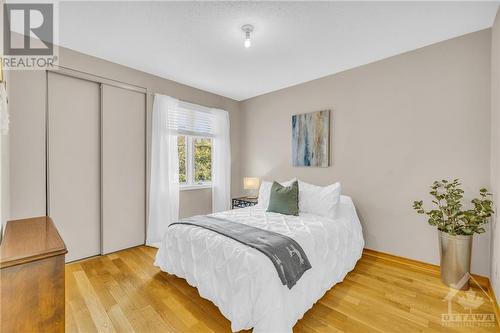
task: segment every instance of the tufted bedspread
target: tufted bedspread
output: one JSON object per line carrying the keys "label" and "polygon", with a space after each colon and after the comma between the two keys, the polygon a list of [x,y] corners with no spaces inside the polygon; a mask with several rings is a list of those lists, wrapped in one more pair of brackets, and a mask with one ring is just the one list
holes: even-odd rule
{"label": "tufted bedspread", "polygon": [[186,279],[189,284],[197,288],[201,296],[211,301],[218,306],[222,314],[231,321],[231,327],[234,332],[244,329],[254,328],[253,333],[291,332],[294,325],[333,285],[342,281],[347,273],[353,269],[362,252],[364,244],[361,227],[352,200],[346,196],[342,196],[336,219],[330,219],[306,213],[294,216],[266,212],[257,206],[217,213],[212,215],[283,234],[292,238],[300,244],[308,257],[312,267],[302,277],[291,290],[283,285],[271,261],[261,252],[215,232],[194,226],[180,225],[171,226],[165,234],[154,264],[164,271]]}

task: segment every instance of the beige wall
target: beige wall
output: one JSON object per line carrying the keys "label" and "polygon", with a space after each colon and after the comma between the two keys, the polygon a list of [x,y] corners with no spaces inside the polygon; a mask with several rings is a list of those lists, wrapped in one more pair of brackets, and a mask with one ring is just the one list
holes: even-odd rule
{"label": "beige wall", "polygon": [[[0,134],[0,230],[1,228],[0,237],[1,241],[5,224],[8,219],[10,214],[9,209],[10,211],[10,187],[9,164],[9,149],[10,135],[8,132],[4,134]],[[7,72],[4,72],[3,78],[5,82],[7,89],[7,94],[8,94],[10,86],[7,82],[9,81]],[[0,14],[1,16],[1,9]]]}
{"label": "beige wall", "polygon": [[[480,187],[490,185],[490,128],[490,50],[491,30],[486,30],[460,37],[337,74],[246,100],[240,106],[242,129],[242,175],[282,180],[296,177],[315,184],[328,184],[339,180],[343,186],[343,192],[353,198],[361,220],[367,248],[438,264],[439,258],[436,230],[412,210],[412,200],[423,199],[429,204],[428,186],[436,179],[457,177],[463,180],[467,195],[476,194]],[[325,109],[332,109],[332,137],[331,141],[332,165],[328,168],[295,168],[291,166],[291,115]],[[489,275],[489,233],[474,237],[472,272]]]}
{"label": "beige wall", "polygon": [[211,189],[207,188],[208,189],[190,190],[185,190],[180,192],[179,205],[180,213],[180,218],[190,217],[196,215],[202,215],[212,211],[211,200]]}
{"label": "beige wall", "polygon": [[[8,211],[10,207],[9,200],[10,195],[9,192],[9,174],[8,170],[9,164],[9,150],[8,152],[9,144],[9,134],[1,135],[0,133],[0,242],[2,238],[4,225],[9,215]],[[8,73],[3,71],[3,79],[6,83]],[[0,6],[0,16],[3,17],[3,6]],[[0,45],[0,54],[3,54],[3,45]],[[3,24],[0,28],[0,34],[4,35],[3,34]],[[8,85],[6,89],[9,89]]]}
{"label": "beige wall", "polygon": [[[46,90],[45,71],[16,71],[11,73],[10,92],[11,133],[10,148],[10,176],[11,182],[10,195],[11,199],[10,208],[10,219],[45,215],[45,110]],[[233,191],[238,192],[240,180],[239,169],[239,125],[238,102],[227,98],[154,76],[123,66],[67,49],[60,48],[60,65],[69,68],[143,87],[148,88],[148,155],[149,148],[151,113],[153,100],[152,94],[161,93],[194,103],[210,107],[216,107],[229,111],[230,116],[233,172]],[[211,212],[211,192],[206,190],[191,190],[181,194],[180,198],[181,216]]]}
{"label": "beige wall", "polygon": [[9,217],[10,204],[9,201],[10,197],[9,162],[9,134],[5,134],[0,136],[0,203],[0,230],[1,228],[0,236],[0,240],[3,233],[4,226]]}
{"label": "beige wall", "polygon": [[16,71],[10,73],[9,84],[10,89],[9,93],[10,133],[10,219],[24,218],[45,215],[46,206],[45,193],[45,105],[46,90],[45,85],[46,80],[44,71]]}
{"label": "beige wall", "polygon": [[[499,8],[492,31],[491,76],[491,180],[493,189],[494,199],[496,203],[496,210],[499,211],[500,207],[500,202],[498,199],[500,196],[500,108],[500,10]],[[494,218],[491,230],[492,238],[491,255],[492,253],[491,268],[491,273],[490,278],[498,300],[500,296],[500,214],[497,213]]]}

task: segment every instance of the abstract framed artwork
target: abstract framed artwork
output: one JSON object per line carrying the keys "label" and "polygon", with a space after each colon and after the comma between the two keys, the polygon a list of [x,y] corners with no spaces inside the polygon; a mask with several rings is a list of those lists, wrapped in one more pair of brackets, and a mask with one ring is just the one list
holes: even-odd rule
{"label": "abstract framed artwork", "polygon": [[296,167],[328,167],[330,162],[330,110],[325,110],[309,113],[292,115],[292,164]]}

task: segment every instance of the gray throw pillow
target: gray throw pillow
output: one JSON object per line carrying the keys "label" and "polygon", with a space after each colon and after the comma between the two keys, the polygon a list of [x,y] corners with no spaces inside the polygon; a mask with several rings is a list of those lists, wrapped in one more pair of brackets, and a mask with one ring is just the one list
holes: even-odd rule
{"label": "gray throw pillow", "polygon": [[278,183],[279,182],[274,181],[271,188],[269,204],[267,212],[274,212],[283,214],[288,215],[293,215],[297,216],[299,213],[298,200],[299,194],[299,190],[298,181],[295,181],[290,187],[285,187]]}

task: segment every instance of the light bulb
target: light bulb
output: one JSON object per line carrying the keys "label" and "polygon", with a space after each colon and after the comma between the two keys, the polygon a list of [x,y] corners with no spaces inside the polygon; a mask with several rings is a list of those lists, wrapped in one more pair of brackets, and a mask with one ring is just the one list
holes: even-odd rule
{"label": "light bulb", "polygon": [[244,46],[246,48],[250,48],[252,43],[251,44],[250,34],[254,29],[254,27],[252,25],[248,24],[241,26],[241,30],[245,33],[245,37]]}

